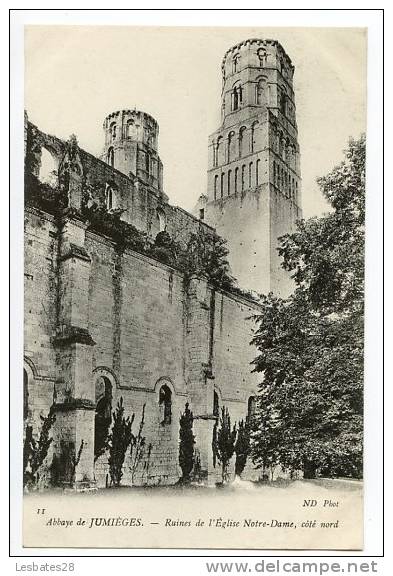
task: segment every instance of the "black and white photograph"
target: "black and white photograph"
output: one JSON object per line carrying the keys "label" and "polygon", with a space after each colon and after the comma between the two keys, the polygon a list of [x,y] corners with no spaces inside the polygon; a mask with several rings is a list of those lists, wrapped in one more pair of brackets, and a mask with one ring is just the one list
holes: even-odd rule
{"label": "black and white photograph", "polygon": [[25,548],[148,548],[310,550],[363,550],[364,407],[364,311],[366,177],[367,29],[358,27],[258,27],[27,25],[24,31],[24,323],[21,428],[23,439],[23,542]]}

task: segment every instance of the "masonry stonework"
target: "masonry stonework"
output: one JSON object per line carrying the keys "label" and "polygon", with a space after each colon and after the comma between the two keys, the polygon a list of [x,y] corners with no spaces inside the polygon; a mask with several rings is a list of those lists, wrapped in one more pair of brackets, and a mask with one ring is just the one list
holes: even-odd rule
{"label": "masonry stonework", "polygon": [[[209,484],[220,480],[219,464],[213,462],[212,442],[218,407],[227,406],[233,422],[246,418],[250,398],[256,395],[260,376],[251,372],[256,350],[250,344],[254,328],[250,317],[259,312],[258,302],[246,296],[218,289],[202,276],[187,276],[178,269],[116,242],[91,226],[82,209],[98,205],[145,234],[151,244],[160,232],[166,231],[172,238],[185,239],[201,230],[208,235],[216,228],[229,242],[231,266],[242,287],[262,292],[274,289],[282,293],[289,288],[274,251],[277,237],[291,230],[300,213],[300,174],[292,82],[293,66],[278,43],[253,40],[230,49],[223,61],[223,125],[209,143],[210,164],[207,203],[198,218],[169,204],[163,188],[163,169],[158,153],[158,123],[148,114],[131,109],[110,114],[104,121],[104,151],[101,160],[80,149],[74,136],[67,142],[44,133],[26,119],[25,129],[26,163],[42,186],[51,185],[59,200],[66,196],[66,208],[53,213],[42,204],[25,206],[25,359],[24,376],[25,420],[37,433],[40,420],[53,404],[56,416],[51,449],[47,459],[48,478],[67,485],[71,467],[64,465],[65,455],[75,455],[83,444],[75,476],[76,486],[108,486],[109,472],[107,454],[95,459],[95,427],[102,402],[109,416],[122,397],[126,416],[136,415],[132,431],[136,432],[144,412],[147,454],[143,466],[133,472],[129,455],[125,458],[123,484],[174,484],[179,478],[178,452],[180,415],[188,401],[194,416],[194,430],[200,478]],[[241,187],[242,169],[246,157],[249,184]],[[252,134],[247,154],[239,151],[246,134]],[[259,474],[249,463],[244,476],[255,478]],[[45,156],[52,170],[43,174]],[[281,149],[283,141],[287,151],[284,159]]]}

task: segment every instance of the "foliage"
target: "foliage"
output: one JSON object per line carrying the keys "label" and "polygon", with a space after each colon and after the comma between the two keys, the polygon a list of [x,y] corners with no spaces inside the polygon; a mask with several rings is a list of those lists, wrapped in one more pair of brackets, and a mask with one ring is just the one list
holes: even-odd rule
{"label": "foliage", "polygon": [[123,398],[121,397],[113,414],[113,423],[111,431],[108,437],[109,458],[108,459],[111,482],[114,486],[119,487],[123,473],[123,466],[126,452],[132,440],[132,426],[134,419],[134,413],[131,418],[129,417],[125,418],[124,413]]}
{"label": "foliage", "polygon": [[230,288],[233,284],[234,280],[230,273],[230,268],[227,257],[229,252],[226,245],[226,241],[215,233],[206,231],[200,228],[197,233],[191,233],[186,246],[181,252],[179,256],[179,263],[181,268],[189,277],[194,275],[206,278],[214,287],[226,289]]}
{"label": "foliage", "polygon": [[59,214],[68,204],[68,199],[67,194],[60,190],[58,187],[54,188],[50,184],[41,182],[34,174],[27,172],[25,175],[25,203],[28,205],[37,207],[50,214],[55,215]]}
{"label": "foliage", "polygon": [[117,244],[119,248],[124,249],[129,248],[138,252],[145,252],[147,243],[147,238],[146,234],[140,231],[134,226],[121,219],[121,211],[117,211],[112,213],[107,210],[105,206],[98,206],[85,207],[85,216],[89,222],[88,230],[108,236]]}
{"label": "foliage", "polygon": [[40,415],[41,423],[41,427],[39,432],[38,441],[34,438],[32,425],[26,425],[24,448],[23,461],[24,469],[24,487],[32,487],[37,485],[39,478],[39,472],[48,454],[49,448],[53,440],[50,434],[51,429],[56,419],[56,416],[52,405],[46,417]]}
{"label": "foliage", "polygon": [[235,447],[236,458],[235,467],[235,474],[240,476],[244,469],[250,452],[250,425],[249,420],[247,417],[244,422],[242,419],[239,423],[237,437]]}
{"label": "foliage", "polygon": [[215,432],[213,434],[213,441],[212,445],[214,458],[220,462],[222,467],[222,483],[228,482],[229,479],[228,468],[229,463],[235,451],[235,446],[237,434],[236,424],[231,428],[231,421],[228,409],[223,405],[221,412],[220,420]]}
{"label": "foliage", "polygon": [[189,404],[186,402],[184,412],[180,418],[180,424],[179,435],[180,439],[179,446],[179,462],[182,472],[182,476],[181,481],[187,484],[190,480],[190,475],[194,465],[194,451],[195,437],[193,433],[193,413],[189,408]]}
{"label": "foliage", "polygon": [[362,475],[363,345],[364,232],[365,167],[365,139],[350,141],[345,161],[319,182],[322,192],[332,207],[332,211],[324,216],[300,222],[295,233],[283,237],[280,252],[283,258],[283,267],[293,275],[296,289],[286,301],[271,294],[261,299],[262,312],[256,317],[257,327],[253,341],[260,352],[254,362],[254,369],[264,375],[260,388],[259,409],[252,435],[252,454],[254,462],[264,467],[276,463],[290,470],[303,469],[305,477],[313,477],[317,474],[358,477]]}
{"label": "foliage", "polygon": [[146,446],[146,439],[143,435],[143,431],[145,422],[145,403],[142,409],[142,413],[141,420],[139,426],[138,433],[136,436],[132,434],[130,446],[130,463],[131,483],[134,484],[134,477],[142,462],[145,463],[146,451],[147,448],[147,462],[150,458],[152,445]]}

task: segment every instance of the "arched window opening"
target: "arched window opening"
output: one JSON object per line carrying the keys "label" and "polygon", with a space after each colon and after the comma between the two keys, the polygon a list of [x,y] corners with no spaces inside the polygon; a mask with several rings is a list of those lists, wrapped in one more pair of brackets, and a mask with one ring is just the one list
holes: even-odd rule
{"label": "arched window opening", "polygon": [[259,126],[259,122],[257,121],[252,124],[251,131],[250,144],[251,152],[253,152],[256,150],[257,140],[257,131]]}
{"label": "arched window opening", "polygon": [[94,449],[95,461],[104,453],[112,417],[112,385],[109,379],[105,376],[99,376],[96,381],[95,388],[95,399],[96,403],[95,420]]}
{"label": "arched window opening", "polygon": [[266,81],[264,78],[260,78],[257,83],[256,86],[256,93],[255,97],[257,105],[261,105],[265,103],[266,101]]}
{"label": "arched window opening", "polygon": [[106,207],[108,211],[113,210],[117,208],[117,194],[116,196],[117,189],[116,189],[114,184],[111,184],[107,183],[106,185],[105,194],[105,201]]}
{"label": "arched window opening", "polygon": [[231,97],[232,105],[232,111],[235,111],[239,109],[242,103],[242,87],[239,85],[235,85],[233,88]]}
{"label": "arched window opening", "polygon": [[23,418],[25,421],[28,417],[29,409],[29,400],[28,379],[28,375],[26,370],[24,368],[23,373]]}
{"label": "arched window opening", "polygon": [[58,178],[58,165],[57,161],[51,152],[45,148],[41,148],[41,154],[39,170],[38,179],[43,183],[48,184],[53,187],[57,186]]}
{"label": "arched window opening", "polygon": [[245,142],[246,138],[245,137],[246,127],[244,126],[242,126],[239,131],[239,157],[241,157],[245,155]]}
{"label": "arched window opening", "polygon": [[296,181],[295,186],[295,191],[296,203],[298,203],[298,184]]}
{"label": "arched window opening", "polygon": [[217,200],[218,184],[218,175],[215,175],[214,180],[214,200]]}
{"label": "arched window opening", "polygon": [[229,133],[228,138],[228,162],[230,162],[235,156],[234,143],[235,145],[235,134],[233,131]]}
{"label": "arched window opening", "polygon": [[107,155],[107,162],[110,166],[114,167],[114,150],[111,146],[108,150]]}
{"label": "arched window opening", "polygon": [[250,396],[248,400],[248,409],[247,414],[248,422],[251,423],[255,420],[256,414],[256,397],[254,396]]}
{"label": "arched window opening", "polygon": [[222,136],[218,137],[216,145],[216,162],[215,166],[217,166],[222,163],[223,158],[222,160],[223,145],[222,141],[223,139]]}
{"label": "arched window opening", "polygon": [[227,195],[230,196],[231,192],[231,185],[232,171],[230,170],[228,171],[227,184]]}
{"label": "arched window opening", "polygon": [[161,232],[166,230],[166,216],[164,211],[160,208],[158,208],[156,212],[156,217],[158,225],[159,231]]}
{"label": "arched window opening", "polygon": [[170,389],[167,385],[163,385],[160,389],[159,394],[159,404],[160,410],[161,424],[165,425],[171,423],[172,409],[172,393]]}
{"label": "arched window opening", "polygon": [[110,133],[111,139],[114,140],[116,139],[116,130],[117,130],[116,126],[116,122],[112,122],[110,125],[109,131]]}
{"label": "arched window opening", "polygon": [[148,173],[146,174],[150,174],[150,157],[148,153],[146,151],[145,156],[145,171]]}
{"label": "arched window opening", "polygon": [[253,164],[252,161],[249,165],[249,188],[252,188],[252,174],[253,168]]}
{"label": "arched window opening", "polygon": [[256,176],[255,174],[256,182],[256,186],[260,185],[259,184],[259,171],[260,163],[260,159],[257,159],[256,164]]}
{"label": "arched window opening", "polygon": [[222,199],[224,195],[224,187],[225,177],[225,173],[221,173],[221,180],[220,195]]}
{"label": "arched window opening", "polygon": [[213,398],[213,416],[217,417],[218,419],[219,415],[219,397],[216,391],[214,389]]}
{"label": "arched window opening", "polygon": [[235,54],[232,61],[232,72],[235,73],[239,71],[239,64],[240,56],[239,54]]}
{"label": "arched window opening", "polygon": [[241,190],[244,191],[245,187],[245,172],[246,166],[244,165],[242,166],[241,179]]}
{"label": "arched window opening", "polygon": [[238,177],[239,169],[240,168],[236,167],[235,172],[234,190],[235,194],[237,194],[238,190]]}

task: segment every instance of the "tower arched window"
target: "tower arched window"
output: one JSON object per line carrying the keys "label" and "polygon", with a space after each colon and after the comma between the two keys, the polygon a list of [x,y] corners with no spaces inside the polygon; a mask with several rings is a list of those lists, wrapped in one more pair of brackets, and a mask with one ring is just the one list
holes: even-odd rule
{"label": "tower arched window", "polygon": [[246,137],[245,139],[246,133],[246,127],[244,126],[242,126],[239,131],[239,157],[241,157],[245,155],[246,141]]}
{"label": "tower arched window", "polygon": [[251,152],[254,152],[257,148],[257,132],[259,127],[259,123],[260,122],[256,121],[252,124],[251,128],[250,145]]}
{"label": "tower arched window", "polygon": [[217,140],[216,147],[216,166],[223,163],[223,157],[222,159],[223,151],[223,140],[222,136],[219,136]]}
{"label": "tower arched window", "polygon": [[237,166],[235,170],[234,185],[234,191],[236,195],[238,191],[238,179],[239,169]]}
{"label": "tower arched window", "polygon": [[241,178],[241,190],[244,191],[245,187],[245,174],[246,166],[244,165],[242,165]]}
{"label": "tower arched window", "polygon": [[217,200],[218,184],[218,179],[219,179],[218,175],[215,175],[214,180],[214,200]]}
{"label": "tower arched window", "polygon": [[145,170],[147,174],[150,174],[150,157],[148,153],[146,151],[145,156]]}
{"label": "tower arched window", "polygon": [[265,78],[259,78],[256,85],[255,90],[255,100],[257,105],[261,105],[265,103],[267,99],[266,96],[266,86],[267,86]]}
{"label": "tower arched window", "polygon": [[110,133],[111,139],[114,140],[116,139],[116,133],[117,129],[116,122],[112,122],[110,125],[109,131]]}
{"label": "tower arched window", "polygon": [[239,71],[239,66],[240,56],[239,54],[235,54],[232,61],[232,72],[235,73]]}
{"label": "tower arched window", "polygon": [[256,164],[256,175],[255,173],[256,186],[260,185],[259,184],[259,177],[260,163],[260,159],[257,159]]}
{"label": "tower arched window", "polygon": [[129,119],[127,122],[126,132],[126,136],[127,138],[131,138],[134,134],[135,128],[134,120],[133,119]]}
{"label": "tower arched window", "polygon": [[106,184],[105,195],[105,202],[107,210],[112,210],[117,208],[117,188],[114,183],[108,183]]}
{"label": "tower arched window", "polygon": [[113,147],[111,147],[108,149],[107,156],[107,162],[110,166],[114,167],[114,151]]}
{"label": "tower arched window", "polygon": [[235,134],[232,130],[228,135],[228,152],[227,157],[228,155],[228,162],[230,162],[235,156],[235,152],[234,148],[235,144]]}
{"label": "tower arched window", "polygon": [[232,104],[232,111],[235,111],[239,109],[242,103],[243,97],[241,84],[237,84],[233,87],[231,96]]}
{"label": "tower arched window", "polygon": [[172,393],[170,389],[167,385],[163,385],[160,389],[159,394],[159,403],[161,424],[166,425],[171,424],[172,410]]}
{"label": "tower arched window", "polygon": [[96,404],[95,419],[94,442],[94,448],[95,460],[105,452],[105,445],[111,421],[112,411],[112,384],[108,377],[104,376],[99,376],[96,381],[95,386],[95,398]]}
{"label": "tower arched window", "polygon": [[225,173],[221,173],[221,180],[220,195],[222,199],[224,195],[224,189],[225,177]]}
{"label": "tower arched window", "polygon": [[227,195],[230,196],[231,192],[231,185],[232,171],[230,170],[228,171],[227,180]]}
{"label": "tower arched window", "polygon": [[252,161],[249,165],[249,188],[252,188],[252,174],[253,168],[253,164]]}

